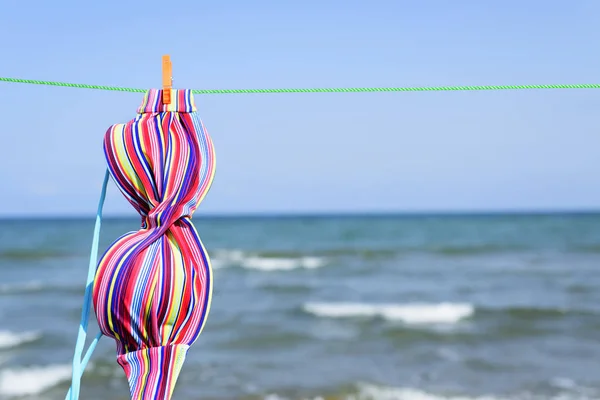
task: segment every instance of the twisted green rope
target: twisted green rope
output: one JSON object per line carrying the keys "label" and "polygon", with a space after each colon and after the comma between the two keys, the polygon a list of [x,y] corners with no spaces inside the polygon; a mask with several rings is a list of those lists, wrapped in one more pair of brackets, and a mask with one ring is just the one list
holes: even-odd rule
{"label": "twisted green rope", "polygon": [[[446,86],[424,87],[394,87],[372,88],[303,88],[281,89],[209,89],[193,90],[192,92],[196,94],[239,94],[262,93],[331,93],[364,92],[406,92],[429,91],[472,91],[495,90],[515,90],[538,89],[595,89],[600,88],[600,84],[556,84],[552,85],[496,85],[474,86]],[[144,93],[148,89],[143,89],[96,85],[46,81],[14,78],[0,77],[0,82],[20,83],[42,85],[114,91]]]}

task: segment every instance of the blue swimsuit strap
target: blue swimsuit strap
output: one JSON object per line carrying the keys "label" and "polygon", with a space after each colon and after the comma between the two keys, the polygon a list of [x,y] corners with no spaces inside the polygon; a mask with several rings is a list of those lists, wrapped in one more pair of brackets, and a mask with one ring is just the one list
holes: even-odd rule
{"label": "blue swimsuit strap", "polygon": [[72,368],[72,381],[71,386],[66,396],[65,400],[76,400],[79,398],[81,378],[85,369],[98,342],[103,335],[100,331],[89,346],[87,351],[82,359],[83,352],[87,335],[88,321],[91,307],[93,283],[96,271],[97,265],[99,242],[99,237],[102,219],[102,210],[106,195],[107,186],[109,178],[109,171],[107,170],[105,174],[97,212],[92,244],[88,273],[82,309],[81,320],[74,353]]}

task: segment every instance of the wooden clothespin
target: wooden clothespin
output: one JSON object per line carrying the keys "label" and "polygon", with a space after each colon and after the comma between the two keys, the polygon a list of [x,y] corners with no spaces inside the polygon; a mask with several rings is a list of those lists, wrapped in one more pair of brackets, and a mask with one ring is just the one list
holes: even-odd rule
{"label": "wooden clothespin", "polygon": [[172,65],[169,54],[162,57],[162,83],[163,89],[162,100],[163,104],[170,104],[171,102],[172,75]]}

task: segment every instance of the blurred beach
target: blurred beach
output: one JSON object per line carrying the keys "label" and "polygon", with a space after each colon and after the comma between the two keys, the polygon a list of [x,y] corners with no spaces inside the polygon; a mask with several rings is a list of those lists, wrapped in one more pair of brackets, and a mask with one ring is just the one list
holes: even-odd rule
{"label": "blurred beach", "polygon": [[[415,400],[600,399],[600,378],[597,367],[600,353],[600,214],[556,214],[207,217],[196,216],[193,221],[212,259],[215,280],[212,307],[205,330],[190,351],[174,393],[174,399],[263,399],[267,400],[332,399]],[[80,318],[94,219],[0,219],[0,398],[63,400],[70,383],[70,366]],[[129,399],[124,373],[115,361],[115,347],[111,339],[103,338],[84,374],[81,397],[85,399]],[[101,235],[101,252],[122,233],[139,229],[138,219],[104,219]],[[95,335],[98,327],[92,315],[89,337]]]}

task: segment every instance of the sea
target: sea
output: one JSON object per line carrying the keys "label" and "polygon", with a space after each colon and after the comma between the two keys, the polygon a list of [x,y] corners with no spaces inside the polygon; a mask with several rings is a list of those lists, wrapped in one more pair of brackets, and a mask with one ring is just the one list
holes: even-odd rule
{"label": "sea", "polygon": [[[172,399],[319,400],[470,400],[538,399],[571,400],[600,399],[600,213],[500,213],[490,214],[195,216],[193,221],[211,257],[214,270],[214,295],[207,325],[196,343],[191,346]],[[70,385],[71,365],[81,314],[95,218],[0,219],[0,398],[63,400]],[[103,336],[82,378],[80,399],[130,399],[125,375],[116,362],[115,343]],[[138,218],[104,218],[101,231],[100,252],[121,234],[141,228]],[[89,340],[99,331],[92,311],[89,324]]]}

